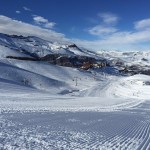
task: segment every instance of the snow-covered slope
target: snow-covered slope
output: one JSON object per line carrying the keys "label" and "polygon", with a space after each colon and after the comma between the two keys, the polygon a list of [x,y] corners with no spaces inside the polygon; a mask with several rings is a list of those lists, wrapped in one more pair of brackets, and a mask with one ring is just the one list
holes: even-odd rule
{"label": "snow-covered slope", "polygon": [[[97,73],[84,71],[73,68],[64,67],[52,65],[44,62],[38,62],[14,60],[1,60],[0,67],[1,72],[0,77],[0,81],[1,85],[0,92],[4,99],[8,99],[9,102],[1,101],[1,106],[4,110],[4,105],[10,109],[12,108],[10,104],[14,103],[13,98],[18,99],[20,107],[14,108],[21,110],[25,109],[26,110],[31,109],[35,103],[37,107],[34,107],[34,110],[38,110],[43,100],[44,103],[42,107],[47,110],[71,110],[75,111],[84,110],[91,110],[95,111],[108,110],[108,111],[116,109],[128,108],[138,104],[145,100],[150,100],[150,87],[149,80],[150,82],[150,77],[145,75],[136,75],[131,77],[113,76],[109,74]],[[59,99],[63,99],[63,101],[59,103]],[[37,101],[37,100],[41,102],[38,104],[35,102]],[[32,104],[29,102],[32,97]],[[21,95],[16,96],[17,92]],[[6,93],[10,93],[9,97]],[[26,95],[23,99],[22,95]],[[46,101],[50,99],[53,101]],[[26,100],[26,104],[24,103]]]}
{"label": "snow-covered slope", "polygon": [[70,91],[79,90],[74,87],[75,83],[75,77],[82,78],[87,75],[92,79],[92,75],[76,69],[60,67],[55,65],[50,65],[49,63],[45,62],[41,62],[35,61],[37,62],[19,60],[15,59],[8,59],[7,56],[21,57],[30,58],[42,57],[48,54],[62,54],[74,56],[78,55],[89,56],[94,56],[95,54],[89,51],[79,49],[75,44],[67,43],[65,43],[61,41],[57,42],[53,41],[46,41],[40,38],[31,36],[27,37],[12,35],[0,34],[0,78],[10,83],[15,83],[15,85],[23,86],[37,89],[45,91],[47,91],[53,95],[61,93],[67,93]]}

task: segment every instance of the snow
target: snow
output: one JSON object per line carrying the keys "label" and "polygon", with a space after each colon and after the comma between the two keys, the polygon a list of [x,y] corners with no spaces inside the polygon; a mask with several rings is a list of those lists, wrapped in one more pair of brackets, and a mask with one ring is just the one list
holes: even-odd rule
{"label": "snow", "polygon": [[27,55],[22,53],[19,53],[15,50],[10,49],[6,47],[0,45],[0,58],[6,58],[7,55],[8,57],[11,53],[11,56],[22,57],[28,57],[26,56],[31,57]]}
{"label": "snow", "polygon": [[148,51],[131,51],[127,52],[119,51],[98,51],[97,54],[108,59],[112,60],[116,60],[118,59],[124,62],[126,66],[127,65],[133,65],[148,66],[149,68],[150,64],[150,52]]}
{"label": "snow", "polygon": [[[55,149],[53,150],[62,149],[67,149],[65,150],[74,149],[95,149],[93,150],[101,149],[105,150],[110,149],[110,150],[114,149],[118,150],[123,149],[131,150],[129,149],[135,149],[149,150],[150,146],[150,139],[149,135],[150,131],[150,116],[149,118],[150,113],[149,111],[145,111],[139,107],[143,106],[140,104],[138,109],[134,109],[118,112],[69,112],[26,112],[18,113],[20,112],[12,113],[2,113],[0,121],[2,131],[1,129],[0,140],[1,140],[0,147],[2,149],[34,149],[38,150],[43,149]],[[149,101],[144,103],[147,109],[149,107]]]}
{"label": "snow", "polygon": [[[36,48],[32,46],[38,41],[39,47],[40,48],[44,49],[45,53],[51,51],[61,51],[76,54],[91,54],[87,51],[77,51],[74,48],[66,49],[65,45],[52,42],[47,43],[43,40],[33,37],[28,38],[33,41],[30,43],[25,43],[24,39],[10,41],[10,38],[1,35],[0,58],[0,149],[12,150],[23,149],[25,150],[30,149],[42,150],[40,149],[51,149],[55,150],[59,149],[63,149],[67,150],[72,149],[87,149],[118,150],[122,149],[133,150],[150,150],[150,144],[150,76],[145,75],[121,76],[114,68],[108,67],[102,70],[92,70],[86,71],[75,68],[63,67],[55,65],[52,65],[46,62],[26,61],[10,59],[4,58],[9,55],[22,57],[29,56],[17,50],[19,45],[29,51],[30,49],[35,52]],[[12,49],[5,46],[10,44]],[[128,58],[133,56],[129,54]]]}

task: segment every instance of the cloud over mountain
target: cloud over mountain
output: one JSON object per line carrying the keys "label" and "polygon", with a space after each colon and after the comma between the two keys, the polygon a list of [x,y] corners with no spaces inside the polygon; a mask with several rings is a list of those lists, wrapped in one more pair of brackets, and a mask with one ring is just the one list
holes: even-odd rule
{"label": "cloud over mountain", "polygon": [[51,39],[56,40],[62,40],[60,41],[66,40],[65,35],[61,33],[59,33],[53,30],[41,28],[42,27],[37,26],[27,23],[13,19],[2,15],[0,15],[0,33],[12,34],[29,36],[35,36],[40,37],[47,40]]}

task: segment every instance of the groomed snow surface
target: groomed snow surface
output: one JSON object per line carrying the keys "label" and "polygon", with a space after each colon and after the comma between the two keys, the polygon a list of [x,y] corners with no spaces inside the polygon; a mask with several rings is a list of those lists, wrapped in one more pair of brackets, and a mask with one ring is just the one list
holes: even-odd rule
{"label": "groomed snow surface", "polygon": [[63,67],[51,65],[47,63],[14,60],[2,59],[0,61],[0,150],[71,150],[75,149],[88,150],[118,150],[122,149],[127,150],[150,150],[150,76],[142,75],[136,75],[128,77],[116,76],[101,72],[94,73],[93,71],[89,72],[72,68]]}

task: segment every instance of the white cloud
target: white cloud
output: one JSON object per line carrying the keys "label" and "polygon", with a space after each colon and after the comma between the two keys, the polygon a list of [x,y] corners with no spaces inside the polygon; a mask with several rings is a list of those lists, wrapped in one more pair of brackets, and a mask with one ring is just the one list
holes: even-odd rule
{"label": "white cloud", "polygon": [[146,19],[145,19],[135,22],[135,29],[139,30],[144,29],[150,28],[150,18]]}
{"label": "white cloud", "polygon": [[47,23],[48,21],[48,20],[40,16],[34,16],[33,19],[36,23]]}
{"label": "white cloud", "polygon": [[65,37],[65,35],[61,33],[59,33],[53,30],[48,29],[44,29],[40,27],[26,23],[21,21],[15,20],[11,18],[1,15],[0,16],[0,33],[11,34],[21,35],[28,36],[35,36],[40,37],[47,40],[59,40],[63,41],[68,40]]}
{"label": "white cloud", "polygon": [[92,41],[84,40],[74,39],[74,42],[82,47],[92,50],[97,50],[95,51],[102,50],[133,50],[133,47],[135,50],[135,45],[133,44],[123,44],[118,42],[116,43],[112,43],[114,42],[109,43],[108,39],[104,40],[100,41],[102,40],[96,40]]}
{"label": "white cloud", "polygon": [[126,31],[124,32],[120,32],[112,33],[112,34],[107,36],[102,39],[100,39],[92,41],[84,40],[74,39],[74,43],[75,42],[81,46],[88,48],[90,48],[94,50],[106,49],[107,50],[118,50],[116,49],[125,50],[138,50],[149,49],[150,51],[150,48],[143,45],[145,44],[142,43],[150,42],[150,29],[146,29],[146,30],[131,32]]}
{"label": "white cloud", "polygon": [[34,15],[33,17],[33,21],[34,20],[36,24],[41,25],[46,28],[52,28],[57,24],[53,22],[49,22],[47,18],[46,20],[44,17]]}
{"label": "white cloud", "polygon": [[88,33],[92,34],[93,35],[100,36],[104,36],[117,32],[118,29],[115,27],[114,27],[118,21],[119,19],[119,17],[118,16],[111,13],[99,13],[98,15],[102,20],[103,21],[99,24],[95,26],[88,29]]}
{"label": "white cloud", "polygon": [[44,27],[47,28],[52,28],[57,24],[53,22],[49,22],[45,24]]}
{"label": "white cloud", "polygon": [[16,11],[17,15],[18,14],[22,13],[20,11]]}
{"label": "white cloud", "polygon": [[100,35],[105,35],[116,32],[118,30],[116,28],[112,27],[108,27],[100,25],[98,25],[88,30],[89,33],[93,35],[102,36]]}
{"label": "white cloud", "polygon": [[119,32],[111,35],[108,39],[108,42],[110,39],[110,43],[115,43],[130,44],[135,44],[133,43],[137,44],[136,43],[146,42],[150,41],[150,29],[146,29],[146,30],[131,32],[126,32],[128,31],[124,32]]}
{"label": "white cloud", "polygon": [[116,24],[118,22],[119,18],[118,16],[112,13],[99,13],[98,16],[102,19],[103,23],[113,25],[111,24]]}
{"label": "white cloud", "polygon": [[33,11],[31,9],[24,6],[23,9],[26,11]]}

